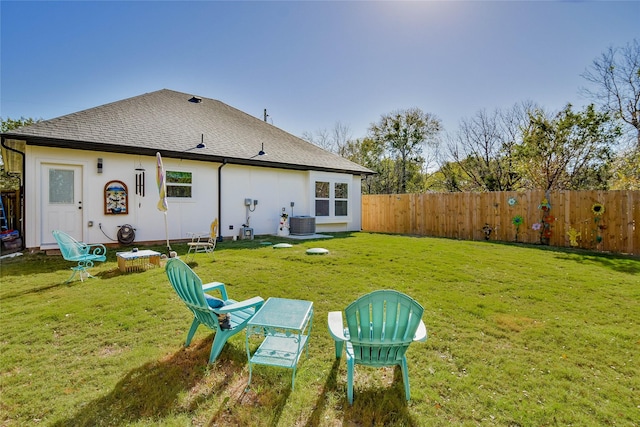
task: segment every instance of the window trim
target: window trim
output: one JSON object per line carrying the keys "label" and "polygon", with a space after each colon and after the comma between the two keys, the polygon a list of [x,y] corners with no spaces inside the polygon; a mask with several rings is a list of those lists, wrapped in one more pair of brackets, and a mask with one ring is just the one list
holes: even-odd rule
{"label": "window trim", "polygon": [[[324,174],[310,174],[310,204],[312,211],[311,216],[315,217],[317,223],[346,223],[352,221],[354,210],[353,205],[354,201],[353,194],[353,182],[350,176],[340,176]],[[329,215],[325,216],[318,216],[316,209],[316,200],[327,200],[329,203]],[[329,197],[316,197],[316,182],[329,182]],[[346,201],[347,205],[347,214],[336,216],[335,209],[335,205],[336,201]],[[347,198],[335,198],[335,184],[342,184],[346,185]]]}
{"label": "window trim", "polygon": [[[169,199],[182,200],[193,200],[194,182],[194,174],[192,171],[178,170],[167,169],[165,173],[165,184],[167,188],[167,196]],[[174,173],[180,173],[189,174],[191,179],[189,183],[172,182],[168,182],[168,175],[173,172]],[[169,187],[190,187],[190,196],[173,196],[169,195]]]}

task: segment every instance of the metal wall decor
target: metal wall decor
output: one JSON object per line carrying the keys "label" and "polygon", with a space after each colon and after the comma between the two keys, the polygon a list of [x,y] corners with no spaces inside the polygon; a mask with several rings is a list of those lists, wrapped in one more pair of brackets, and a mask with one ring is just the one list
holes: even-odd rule
{"label": "metal wall decor", "polygon": [[140,170],[141,169],[136,169],[137,173],[136,174],[136,195],[139,195],[143,197],[145,196],[145,173],[144,169]]}

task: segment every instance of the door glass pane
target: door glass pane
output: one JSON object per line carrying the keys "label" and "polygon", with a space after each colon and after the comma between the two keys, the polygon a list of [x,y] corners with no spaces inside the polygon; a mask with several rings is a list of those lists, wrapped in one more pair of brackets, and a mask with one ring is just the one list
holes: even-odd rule
{"label": "door glass pane", "polygon": [[49,169],[49,203],[54,204],[74,204],[74,170],[67,170]]}

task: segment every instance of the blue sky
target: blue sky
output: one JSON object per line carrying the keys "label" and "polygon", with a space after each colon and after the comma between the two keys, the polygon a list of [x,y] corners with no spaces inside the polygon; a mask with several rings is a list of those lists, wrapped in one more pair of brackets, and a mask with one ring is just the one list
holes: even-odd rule
{"label": "blue sky", "polygon": [[338,121],[349,126],[352,138],[365,137],[368,127],[383,114],[416,106],[441,118],[447,132],[456,132],[460,119],[473,116],[480,109],[508,108],[527,99],[552,110],[560,110],[568,101],[580,108],[588,102],[579,95],[579,88],[587,83],[579,74],[609,46],[622,46],[640,35],[640,1],[560,2],[543,1],[355,2],[223,2],[210,1],[36,2],[0,1],[1,26],[0,117],[30,117],[47,119],[164,88],[217,99],[260,119],[267,107],[270,123],[297,136],[322,129],[331,130]]}

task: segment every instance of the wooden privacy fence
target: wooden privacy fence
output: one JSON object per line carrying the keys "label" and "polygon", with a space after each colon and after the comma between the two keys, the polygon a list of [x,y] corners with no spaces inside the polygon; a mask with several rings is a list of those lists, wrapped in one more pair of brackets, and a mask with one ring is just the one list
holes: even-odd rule
{"label": "wooden privacy fence", "polygon": [[[640,191],[557,191],[546,193],[541,190],[524,192],[458,193],[395,194],[387,195],[362,195],[362,231],[419,235],[470,240],[484,240],[490,228],[489,240],[516,241],[525,243],[540,243],[546,226],[548,242],[551,246],[575,247],[627,254],[640,255]],[[513,219],[520,215],[523,223],[517,228]],[[605,208],[601,214],[593,213],[598,204]],[[546,214],[542,206],[546,198],[550,206]]]}

